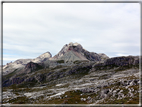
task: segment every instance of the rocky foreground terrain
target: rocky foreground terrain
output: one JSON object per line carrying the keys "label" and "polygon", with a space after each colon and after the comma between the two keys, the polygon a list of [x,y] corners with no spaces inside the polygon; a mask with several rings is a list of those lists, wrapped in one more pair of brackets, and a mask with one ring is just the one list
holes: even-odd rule
{"label": "rocky foreground terrain", "polygon": [[50,53],[44,57],[38,57],[35,62],[35,58],[26,63],[21,62],[17,64],[14,62],[8,65],[4,66],[3,81],[2,80],[3,92],[3,103],[6,104],[139,104],[140,98],[141,87],[139,86],[141,83],[140,77],[139,62],[140,61],[139,56],[126,56],[110,58],[103,54],[99,54],[85,50],[80,44],[75,43],[75,44],[71,43],[65,45],[59,53],[53,57],[52,57]]}

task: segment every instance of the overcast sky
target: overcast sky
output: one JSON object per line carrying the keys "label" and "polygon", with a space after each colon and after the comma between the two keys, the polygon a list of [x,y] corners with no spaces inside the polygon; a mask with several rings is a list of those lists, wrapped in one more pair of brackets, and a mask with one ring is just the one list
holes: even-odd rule
{"label": "overcast sky", "polygon": [[134,55],[140,55],[140,3],[4,3],[3,6],[3,64],[20,59],[35,58],[44,53],[48,51],[52,54],[52,56],[56,55],[61,49],[64,45],[73,42],[77,42],[81,44],[85,49],[91,52],[104,53],[110,57]]}

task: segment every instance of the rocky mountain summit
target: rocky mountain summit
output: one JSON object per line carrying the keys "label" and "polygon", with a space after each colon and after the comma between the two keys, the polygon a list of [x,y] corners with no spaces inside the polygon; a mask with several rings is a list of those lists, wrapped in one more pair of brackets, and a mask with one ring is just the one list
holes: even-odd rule
{"label": "rocky mountain summit", "polygon": [[64,45],[64,46],[59,53],[52,58],[49,59],[52,60],[65,60],[65,62],[70,61],[75,62],[73,61],[79,60],[94,61],[99,61],[103,59],[103,58],[105,59],[110,58],[104,54],[99,54],[92,52],[90,52],[86,50],[78,43],[72,43],[71,41],[71,43]]}
{"label": "rocky mountain summit", "polygon": [[125,56],[109,58],[105,54],[101,53],[90,52],[84,49],[80,44],[76,43],[70,43],[65,45],[58,54],[53,57],[51,55],[49,52],[45,53],[34,59],[22,60],[18,60],[8,65],[3,69],[8,69],[11,71],[8,73],[3,75],[2,85],[3,87],[3,103],[18,104],[22,104],[20,103],[27,104],[91,104],[89,105],[96,104],[139,104],[139,96],[141,91],[139,85],[141,84],[139,68],[140,56]]}

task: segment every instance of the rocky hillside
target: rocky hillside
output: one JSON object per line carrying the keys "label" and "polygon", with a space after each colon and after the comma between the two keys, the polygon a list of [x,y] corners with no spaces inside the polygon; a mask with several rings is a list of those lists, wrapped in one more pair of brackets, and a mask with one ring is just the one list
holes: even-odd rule
{"label": "rocky hillside", "polygon": [[[22,103],[31,104],[139,104],[139,94],[141,90],[139,90],[139,85],[141,82],[139,78],[140,75],[139,70],[139,56],[128,56],[126,57],[121,57],[107,58],[104,60],[97,60],[99,61],[93,60],[88,62],[88,59],[85,57],[87,60],[76,60],[71,62],[67,62],[63,60],[47,60],[42,63],[36,63],[30,62],[22,69],[17,71],[17,70],[8,74],[3,76],[3,84],[2,82],[3,90],[3,103],[22,104]],[[59,59],[68,53],[66,51],[65,54],[57,54],[55,58]],[[72,47],[73,51],[68,51],[71,52],[77,52]],[[84,56],[82,52],[81,55]]]}

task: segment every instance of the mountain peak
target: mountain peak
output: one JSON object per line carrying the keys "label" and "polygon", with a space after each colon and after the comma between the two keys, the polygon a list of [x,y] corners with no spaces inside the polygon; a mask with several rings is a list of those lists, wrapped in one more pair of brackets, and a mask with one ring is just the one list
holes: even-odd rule
{"label": "mountain peak", "polygon": [[76,43],[71,42],[67,45],[70,46],[74,46],[81,45],[79,43],[75,42]]}
{"label": "mountain peak", "polygon": [[73,61],[73,62],[77,60],[85,60],[90,61],[88,60],[93,61],[101,61],[103,59],[107,59],[108,57],[103,54],[100,55],[96,53],[92,52],[90,52],[84,49],[81,45],[82,44],[80,44],[76,42],[75,43],[71,42],[68,44],[64,45],[60,52],[53,57],[49,59],[52,60],[64,60],[65,62],[69,61]]}
{"label": "mountain peak", "polygon": [[52,60],[57,60],[63,56],[64,54],[69,52],[70,51],[77,52],[81,52],[81,51],[83,48],[79,43],[75,42],[76,43],[70,42],[69,44],[65,44],[61,50],[58,54],[51,58],[49,59]]}

